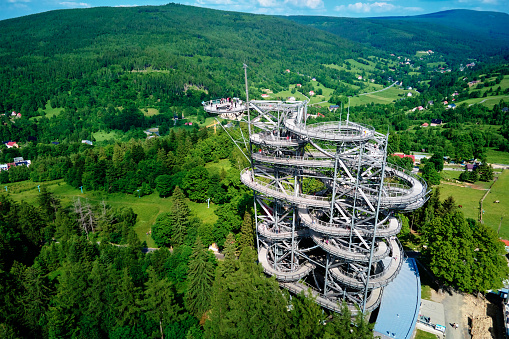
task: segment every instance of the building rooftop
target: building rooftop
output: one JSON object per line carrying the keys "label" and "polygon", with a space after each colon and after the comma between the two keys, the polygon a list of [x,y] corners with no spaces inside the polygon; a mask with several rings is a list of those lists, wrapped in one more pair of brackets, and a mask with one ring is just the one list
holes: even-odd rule
{"label": "building rooftop", "polygon": [[375,335],[379,335],[382,339],[393,338],[401,339],[406,338],[410,339],[414,331],[419,312],[421,301],[421,290],[419,274],[416,262],[413,258],[407,258],[403,264],[399,275],[386,287],[385,287],[375,327]]}

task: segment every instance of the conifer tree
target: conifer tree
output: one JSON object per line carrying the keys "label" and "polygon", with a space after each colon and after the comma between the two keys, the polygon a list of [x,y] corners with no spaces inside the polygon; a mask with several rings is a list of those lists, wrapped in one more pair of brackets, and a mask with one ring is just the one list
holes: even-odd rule
{"label": "conifer tree", "polygon": [[164,339],[164,324],[168,324],[175,319],[180,309],[180,307],[176,304],[172,285],[166,278],[159,279],[154,269],[150,265],[147,271],[149,278],[145,284],[146,288],[144,292],[145,298],[142,302],[143,307],[142,307],[148,317],[149,318],[155,321],[159,324],[161,339]]}
{"label": "conifer tree", "polygon": [[247,210],[244,215],[244,218],[243,223],[241,227],[240,246],[241,249],[248,248],[254,248],[254,235],[253,222],[251,216],[251,215]]}
{"label": "conifer tree", "polygon": [[212,292],[212,286],[214,279],[214,268],[212,264],[209,260],[209,253],[202,243],[199,237],[196,240],[189,265],[187,281],[187,286],[188,286],[185,297],[186,308],[195,316],[200,319],[204,312],[208,311],[210,304],[210,299]]}
{"label": "conifer tree", "polygon": [[230,232],[226,238],[223,253],[225,255],[225,259],[219,263],[216,273],[215,279],[213,284],[211,300],[211,310],[209,320],[205,325],[205,334],[207,338],[227,338],[227,327],[230,325],[226,316],[229,309],[229,292],[226,286],[226,278],[234,273],[238,267],[238,263],[236,259],[236,247],[234,235]]}
{"label": "conifer tree", "polygon": [[255,254],[251,248],[244,248],[238,261],[238,269],[234,272],[224,276],[220,274],[216,275],[210,321],[206,323],[205,336],[209,338],[284,338],[285,327],[288,321],[287,303],[288,305],[287,293],[281,291],[279,286],[275,279],[266,277],[261,267],[254,262]]}
{"label": "conifer tree", "polygon": [[187,233],[187,228],[189,224],[189,220],[190,212],[189,208],[186,203],[184,194],[181,189],[177,185],[172,196],[172,200],[173,204],[171,208],[172,230],[172,245],[178,246],[183,244]]}
{"label": "conifer tree", "polygon": [[140,310],[137,302],[140,298],[139,288],[135,286],[128,272],[128,268],[126,266],[123,270],[116,293],[117,305],[117,326],[123,326],[127,325],[132,326],[136,324],[138,319],[138,315]]}
{"label": "conifer tree", "polygon": [[323,333],[323,322],[325,319],[325,315],[322,311],[322,309],[309,294],[302,293],[292,298],[291,302],[290,319],[289,323],[286,329],[287,334],[291,338],[319,338]]}
{"label": "conifer tree", "polygon": [[98,326],[105,334],[114,327],[116,309],[115,311],[114,307],[115,303],[114,298],[114,294],[116,286],[117,278],[115,274],[116,272],[111,265],[107,266],[97,260],[92,263],[92,268],[88,277],[90,287],[86,293],[86,298],[88,302],[87,314],[96,320]]}

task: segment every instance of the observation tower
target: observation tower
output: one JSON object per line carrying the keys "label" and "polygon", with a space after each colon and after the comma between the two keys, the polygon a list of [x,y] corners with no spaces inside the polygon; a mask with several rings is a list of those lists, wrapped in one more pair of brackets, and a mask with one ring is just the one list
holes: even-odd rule
{"label": "observation tower", "polygon": [[[310,290],[319,305],[334,311],[340,311],[340,304],[345,300],[353,313],[357,312],[357,304],[362,312],[372,311],[379,305],[384,287],[397,276],[405,259],[402,247],[396,236],[401,228],[401,222],[393,213],[411,211],[422,206],[427,199],[428,191],[426,182],[419,177],[386,161],[388,134],[379,133],[372,127],[347,120],[307,124],[307,102],[263,101],[243,101],[244,111],[237,111],[234,118],[248,123],[249,135],[242,143],[248,149],[251,166],[241,171],[241,181],[254,191],[258,259],[267,274],[275,276],[281,286],[295,293]],[[213,105],[204,105],[207,112],[216,113]]]}

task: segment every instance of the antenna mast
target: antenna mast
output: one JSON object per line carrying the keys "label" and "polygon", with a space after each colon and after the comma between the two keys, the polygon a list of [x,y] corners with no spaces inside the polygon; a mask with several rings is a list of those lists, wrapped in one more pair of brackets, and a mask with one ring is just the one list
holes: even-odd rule
{"label": "antenna mast", "polygon": [[251,127],[250,118],[249,99],[248,85],[247,74],[247,67],[248,67],[244,62],[243,66],[245,73],[245,81],[246,99],[246,107],[248,118],[248,126],[249,136],[251,136]]}

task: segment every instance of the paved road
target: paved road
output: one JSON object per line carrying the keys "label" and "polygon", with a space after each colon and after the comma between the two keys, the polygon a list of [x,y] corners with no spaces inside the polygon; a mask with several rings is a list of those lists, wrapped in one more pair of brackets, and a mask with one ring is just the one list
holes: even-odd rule
{"label": "paved road", "polygon": [[[471,337],[468,333],[468,325],[462,315],[461,309],[462,309],[464,301],[463,300],[463,295],[454,291],[450,292],[444,291],[442,295],[438,295],[436,299],[443,299],[441,300],[434,300],[442,303],[444,307],[446,327],[446,339],[466,339]],[[459,328],[455,329],[450,325],[454,323],[459,323]]]}
{"label": "paved road", "polygon": [[[147,253],[155,251],[159,249],[160,248],[142,248],[142,253]],[[215,252],[215,255],[216,259],[221,260],[225,259],[224,258],[224,254],[217,252]],[[171,250],[170,248],[170,252],[173,252],[172,248]]]}

